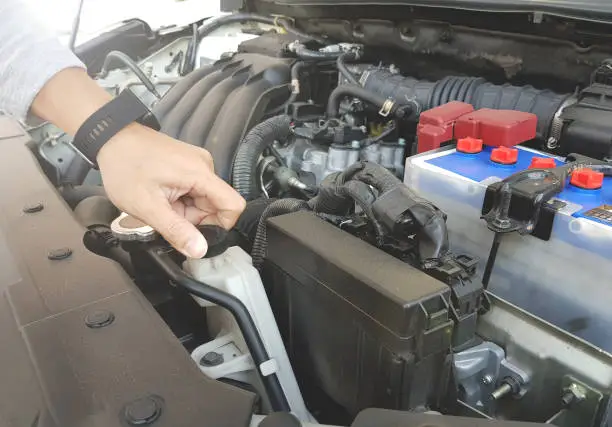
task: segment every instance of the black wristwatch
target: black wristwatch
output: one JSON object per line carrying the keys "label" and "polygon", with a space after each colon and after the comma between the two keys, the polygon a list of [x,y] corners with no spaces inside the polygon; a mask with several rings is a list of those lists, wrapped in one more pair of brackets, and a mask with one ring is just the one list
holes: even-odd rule
{"label": "black wristwatch", "polygon": [[90,116],[77,131],[72,144],[79,154],[89,162],[93,168],[97,168],[97,155],[103,145],[130,123],[136,122],[156,130],[160,130],[160,125],[155,117],[147,107],[134,93],[127,89]]}

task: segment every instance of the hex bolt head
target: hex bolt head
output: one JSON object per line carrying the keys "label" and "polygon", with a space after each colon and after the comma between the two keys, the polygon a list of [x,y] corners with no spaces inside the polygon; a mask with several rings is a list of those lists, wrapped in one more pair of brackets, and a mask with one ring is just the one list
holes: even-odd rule
{"label": "hex bolt head", "polygon": [[567,387],[563,390],[563,394],[561,400],[564,407],[568,407],[571,405],[584,401],[587,397],[587,393],[586,389],[582,386],[576,383],[572,383]]}
{"label": "hex bolt head", "polygon": [[200,360],[200,365],[208,367],[217,366],[223,363],[224,362],[224,358],[223,354],[218,353],[213,351],[214,352],[209,352],[204,355]]}
{"label": "hex bolt head", "polygon": [[36,203],[28,204],[23,207],[22,211],[25,213],[29,214],[36,213],[41,211],[45,208],[44,207],[43,203],[37,202]]}
{"label": "hex bolt head", "polygon": [[93,329],[97,329],[105,327],[113,323],[115,319],[115,315],[111,312],[107,310],[97,310],[90,313],[86,316],[85,321],[86,326]]}
{"label": "hex bolt head", "polygon": [[490,385],[493,384],[494,380],[494,378],[492,375],[488,374],[487,374],[483,376],[481,380],[482,384],[486,385]]}
{"label": "hex bolt head", "polygon": [[161,399],[154,396],[148,396],[136,400],[127,404],[124,409],[124,416],[126,421],[131,425],[135,426],[152,424],[154,422],[162,415],[162,403]]}
{"label": "hex bolt head", "polygon": [[66,247],[64,248],[59,248],[53,249],[49,251],[47,256],[49,260],[59,261],[60,260],[64,260],[70,257],[73,253],[72,249]]}

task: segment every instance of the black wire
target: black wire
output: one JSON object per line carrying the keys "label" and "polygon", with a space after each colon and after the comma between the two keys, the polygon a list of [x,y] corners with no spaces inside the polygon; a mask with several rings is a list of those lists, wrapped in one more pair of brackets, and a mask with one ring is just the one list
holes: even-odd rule
{"label": "black wire", "polygon": [[278,377],[275,373],[265,376],[261,373],[261,365],[270,360],[269,356],[250,313],[242,301],[232,295],[192,278],[179,267],[171,257],[167,247],[151,247],[147,251],[152,260],[160,267],[170,280],[190,293],[198,297],[227,309],[234,317],[243,335],[246,344],[256,366],[256,370],[265,388],[273,410],[281,412],[290,412],[290,407],[280,384]]}
{"label": "black wire", "polygon": [[482,281],[483,287],[486,291],[487,290],[494,265],[496,260],[497,254],[501,241],[502,233],[495,233],[494,239],[490,250],[488,259],[485,268]]}
{"label": "black wire", "polygon": [[134,60],[124,53],[120,51],[112,51],[107,54],[101,70],[99,74],[100,79],[107,76],[109,72],[108,68],[109,68],[111,61],[116,60],[120,61],[136,75],[148,91],[152,93],[156,98],[160,99],[161,97],[155,86],[139,67]]}
{"label": "black wire", "polygon": [[278,18],[276,21],[283,29],[289,33],[301,38],[305,39],[309,39],[318,43],[322,45],[326,45],[330,42],[325,38],[303,32],[294,27],[291,22],[284,18]]}
{"label": "black wire", "polygon": [[192,26],[192,37],[189,42],[183,62],[179,71],[179,75],[184,75],[188,73],[187,69],[191,68],[192,71],[195,65],[198,46],[198,27],[196,22]]}

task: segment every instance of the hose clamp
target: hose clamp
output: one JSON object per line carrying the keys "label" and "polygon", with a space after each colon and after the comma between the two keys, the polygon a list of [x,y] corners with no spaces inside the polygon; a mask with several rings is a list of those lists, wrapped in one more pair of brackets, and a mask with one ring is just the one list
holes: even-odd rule
{"label": "hose clamp", "polygon": [[383,104],[380,109],[379,114],[383,117],[387,117],[390,115],[393,108],[395,104],[395,102],[390,99],[387,99]]}
{"label": "hose clamp", "polygon": [[578,102],[578,98],[575,96],[568,96],[562,103],[555,113],[552,120],[549,132],[549,136],[546,142],[546,146],[550,151],[558,147],[562,132],[564,124],[562,117],[563,111],[568,107]]}

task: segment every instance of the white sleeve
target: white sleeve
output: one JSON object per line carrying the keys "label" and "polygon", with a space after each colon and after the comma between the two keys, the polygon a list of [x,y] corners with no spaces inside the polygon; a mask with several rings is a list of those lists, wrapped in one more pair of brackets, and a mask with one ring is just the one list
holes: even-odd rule
{"label": "white sleeve", "polygon": [[0,111],[19,119],[24,119],[27,115],[34,99],[45,83],[61,70],[72,67],[84,67],[81,61],[66,47],[61,44],[55,34],[42,23],[38,21],[23,0],[0,0]]}

